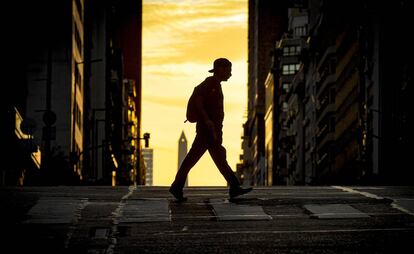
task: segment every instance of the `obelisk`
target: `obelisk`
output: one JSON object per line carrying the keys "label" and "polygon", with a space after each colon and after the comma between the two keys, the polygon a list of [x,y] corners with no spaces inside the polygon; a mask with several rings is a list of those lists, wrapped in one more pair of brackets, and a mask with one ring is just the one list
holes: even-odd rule
{"label": "obelisk", "polygon": [[[178,166],[177,171],[180,167],[182,162],[187,154],[187,140],[185,136],[184,132],[183,130],[179,139],[178,146]],[[188,186],[188,176],[185,185],[186,186]]]}

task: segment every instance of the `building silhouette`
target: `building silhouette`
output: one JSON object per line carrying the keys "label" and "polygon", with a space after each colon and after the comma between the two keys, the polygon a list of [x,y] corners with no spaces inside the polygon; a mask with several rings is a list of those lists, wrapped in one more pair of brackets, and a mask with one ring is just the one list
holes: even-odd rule
{"label": "building silhouette", "polygon": [[124,1],[70,0],[55,1],[46,0],[38,3],[27,3],[24,8],[18,3],[12,3],[9,7],[11,12],[18,13],[21,22],[8,26],[8,53],[5,59],[9,64],[7,72],[14,80],[1,111],[1,118],[7,128],[1,132],[2,140],[11,144],[9,152],[2,154],[2,165],[0,175],[0,184],[11,185],[44,184],[111,184],[112,175],[116,175],[118,184],[144,183],[145,177],[141,161],[141,33],[142,1],[128,0]]}
{"label": "building silhouette", "polygon": [[[248,120],[244,123],[243,152],[237,173],[253,185],[268,185],[373,184],[413,184],[413,172],[403,165],[409,165],[408,117],[413,68],[412,62],[413,48],[402,24],[408,23],[414,6],[409,0],[396,3],[383,3],[371,1],[331,1],[311,0],[279,1],[249,0],[249,43]],[[277,22],[278,26],[272,26],[268,22]]]}
{"label": "building silhouette", "polygon": [[[186,137],[184,133],[184,131],[183,130],[178,141],[178,163],[177,170],[179,169],[183,161],[187,154],[187,141]],[[188,186],[188,176],[185,185],[186,186]]]}
{"label": "building silhouette", "polygon": [[247,107],[248,111],[247,121],[243,125],[244,130],[243,139],[243,162],[239,168],[242,176],[252,182],[246,184],[263,185],[267,185],[267,180],[265,150],[265,83],[267,75],[272,63],[271,50],[275,44],[276,40],[280,39],[285,29],[287,22],[287,15],[286,8],[288,1],[277,1],[249,0],[248,7],[248,103]]}
{"label": "building silhouette", "polygon": [[85,151],[85,169],[88,173],[90,182],[98,184],[109,184],[112,174],[116,175],[117,183],[122,185],[135,184],[145,184],[145,175],[142,158],[140,140],[141,132],[141,31],[142,1],[129,0],[125,1],[93,1],[86,1],[86,31],[87,37],[86,54],[89,59],[86,63],[88,94],[85,94],[88,107],[86,125],[90,134],[85,142],[89,143],[91,149]]}
{"label": "building silhouette", "polygon": [[[276,180],[275,184],[304,184],[303,164],[304,162],[304,151],[303,147],[304,137],[304,130],[308,125],[303,124],[305,116],[309,117],[313,116],[311,110],[305,114],[303,108],[305,107],[303,77],[303,67],[301,70],[300,58],[300,54],[306,43],[305,40],[308,34],[307,30],[308,26],[308,17],[306,9],[302,8],[288,8],[288,23],[287,32],[283,34],[282,38],[276,42],[273,58],[273,66],[274,71],[269,71],[268,78],[266,81],[266,98],[268,98],[266,106],[267,110],[266,119],[266,149],[268,185]],[[278,138],[271,138],[274,136]]]}
{"label": "building silhouette", "polygon": [[[7,115],[14,114],[19,115],[24,122],[30,119],[35,127],[30,132],[32,146],[39,147],[41,154],[41,162],[40,169],[33,170],[34,166],[26,165],[20,167],[11,161],[27,161],[26,156],[31,153],[16,150],[12,152],[12,158],[6,155],[1,161],[6,163],[7,173],[2,180],[3,184],[16,185],[16,175],[21,179],[18,184],[70,184],[83,180],[82,159],[70,164],[69,159],[71,152],[78,153],[84,149],[84,79],[84,69],[82,64],[85,60],[84,49],[84,8],[83,1],[77,1],[65,0],[58,3],[54,1],[44,1],[37,3],[29,3],[23,8],[17,4],[10,6],[10,11],[19,13],[22,23],[11,25],[9,50],[14,53],[11,63],[9,75],[18,77],[13,88],[7,96],[6,105]],[[11,127],[8,132],[1,134],[9,137],[5,140],[15,140],[14,129],[20,128],[14,119],[10,118],[5,121]]]}

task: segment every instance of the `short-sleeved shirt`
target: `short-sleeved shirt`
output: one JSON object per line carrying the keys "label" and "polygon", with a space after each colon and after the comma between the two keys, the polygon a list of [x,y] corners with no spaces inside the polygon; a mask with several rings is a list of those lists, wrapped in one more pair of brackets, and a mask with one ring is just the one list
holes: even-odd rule
{"label": "short-sleeved shirt", "polygon": [[[196,87],[198,93],[202,98],[204,108],[210,120],[215,124],[217,128],[221,129],[224,117],[223,96],[221,85],[217,79],[211,76],[205,79],[201,84]],[[198,121],[197,125],[197,129],[199,129],[203,123]]]}

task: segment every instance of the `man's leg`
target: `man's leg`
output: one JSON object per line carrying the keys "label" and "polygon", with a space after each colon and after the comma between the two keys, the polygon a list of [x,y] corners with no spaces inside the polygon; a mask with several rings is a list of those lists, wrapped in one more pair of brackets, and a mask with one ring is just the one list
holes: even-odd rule
{"label": "man's leg", "polygon": [[240,186],[240,184],[237,178],[228,163],[226,157],[226,149],[220,144],[222,143],[214,143],[209,146],[208,150],[215,164],[228,183],[229,183],[230,187],[236,187]]}
{"label": "man's leg", "polygon": [[208,150],[213,160],[223,176],[224,176],[226,180],[230,185],[229,194],[231,200],[236,197],[247,193],[253,190],[251,188],[247,188],[245,189],[240,187],[240,183],[231,168],[228,164],[226,157],[226,152],[225,148],[221,145],[220,141],[209,146]]}
{"label": "man's leg", "polygon": [[181,190],[183,189],[188,174],[191,169],[199,160],[206,151],[207,149],[205,142],[198,133],[195,139],[190,150],[183,161],[176,175],[175,180],[171,186],[176,189]]}

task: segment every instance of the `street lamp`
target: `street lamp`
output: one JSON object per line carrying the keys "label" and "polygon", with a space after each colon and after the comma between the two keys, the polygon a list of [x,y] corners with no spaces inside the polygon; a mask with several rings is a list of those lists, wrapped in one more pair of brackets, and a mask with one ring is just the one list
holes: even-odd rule
{"label": "street lamp", "polygon": [[144,140],[145,142],[145,148],[148,148],[149,146],[150,133],[145,133],[144,132],[143,137],[133,138],[135,137],[130,137],[126,140],[123,141],[125,142],[129,142],[133,140]]}
{"label": "street lamp", "polygon": [[144,133],[143,138],[140,138],[145,140],[145,148],[148,148],[149,146],[150,133]]}

